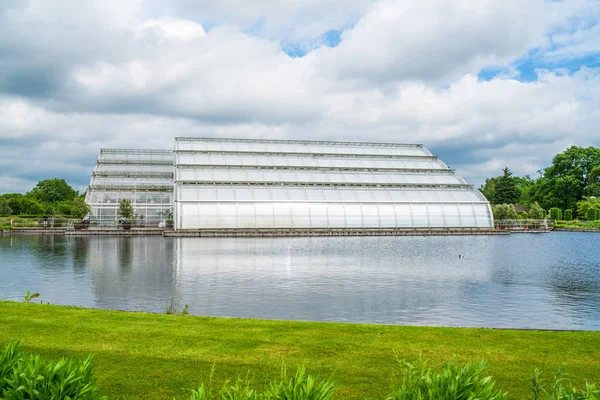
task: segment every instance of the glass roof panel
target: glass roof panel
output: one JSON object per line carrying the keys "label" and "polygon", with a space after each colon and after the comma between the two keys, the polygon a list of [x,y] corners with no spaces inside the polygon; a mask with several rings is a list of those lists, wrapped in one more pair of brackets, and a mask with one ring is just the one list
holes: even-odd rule
{"label": "glass roof panel", "polygon": [[216,139],[206,140],[202,139],[190,140],[187,138],[184,140],[177,140],[176,149],[184,151],[236,151],[269,152],[305,153],[328,154],[371,154],[394,155],[430,155],[429,151],[421,147],[406,145],[399,145],[375,143],[338,143],[328,142],[314,143],[298,141],[277,142],[273,141],[249,140],[236,141],[220,140]]}

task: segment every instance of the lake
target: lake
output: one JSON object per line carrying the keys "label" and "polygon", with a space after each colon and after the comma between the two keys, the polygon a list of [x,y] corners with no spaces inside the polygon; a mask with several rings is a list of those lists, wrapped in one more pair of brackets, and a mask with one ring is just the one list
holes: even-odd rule
{"label": "lake", "polygon": [[0,299],[22,301],[27,289],[41,294],[36,301],[91,307],[164,313],[169,304],[180,310],[188,303],[190,314],[230,317],[414,325],[593,330],[600,330],[600,233],[553,232],[542,234],[515,234],[508,236],[408,237],[199,238],[129,237],[67,237],[60,235],[24,235],[0,236]]}

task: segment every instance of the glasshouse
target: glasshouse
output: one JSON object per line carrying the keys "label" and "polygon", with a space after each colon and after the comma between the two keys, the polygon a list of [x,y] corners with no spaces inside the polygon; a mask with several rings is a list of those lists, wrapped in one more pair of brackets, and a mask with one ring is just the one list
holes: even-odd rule
{"label": "glasshouse", "polygon": [[381,143],[280,140],[176,138],[174,151],[146,150],[102,150],[90,186],[87,199],[92,208],[92,221],[102,225],[115,222],[119,200],[125,198],[131,200],[138,220],[155,227],[169,213],[177,230],[339,229],[416,228],[490,228],[494,225],[491,210],[486,198],[421,145]]}
{"label": "glasshouse", "polygon": [[119,203],[123,199],[131,200],[133,206],[135,223],[144,226],[157,226],[173,206],[173,152],[168,150],[131,150],[103,149],[100,153],[90,183],[85,200],[91,207],[90,222],[102,226],[115,225],[119,217],[118,212]]}

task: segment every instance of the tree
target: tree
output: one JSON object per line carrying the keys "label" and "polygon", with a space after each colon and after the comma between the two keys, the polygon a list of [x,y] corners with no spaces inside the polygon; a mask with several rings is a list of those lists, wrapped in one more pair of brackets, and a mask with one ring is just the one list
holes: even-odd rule
{"label": "tree", "polygon": [[579,217],[583,218],[587,218],[588,214],[588,210],[594,208],[600,208],[600,198],[592,197],[584,197],[582,200],[577,203],[577,213]]}
{"label": "tree", "polygon": [[27,196],[41,202],[52,203],[62,201],[70,201],[78,196],[78,192],[68,185],[64,179],[53,178],[55,179],[48,179],[40,181],[31,191],[27,193]]}
{"label": "tree", "polygon": [[534,202],[530,208],[528,213],[530,218],[535,219],[542,219],[546,216],[544,211],[537,202]]}
{"label": "tree", "polygon": [[17,215],[40,215],[44,213],[44,209],[43,205],[36,200],[25,196],[21,194],[10,194],[4,196],[8,203],[8,207],[12,210],[12,214]]}
{"label": "tree", "polygon": [[118,215],[126,219],[127,220],[131,220],[133,217],[133,207],[130,200],[124,199],[120,202],[118,210]]}
{"label": "tree", "polygon": [[588,196],[600,197],[600,165],[598,165],[593,167],[589,175],[588,190]]}
{"label": "tree", "polygon": [[503,175],[499,177],[495,184],[495,191],[493,199],[493,204],[514,204],[518,202],[520,195],[515,181],[509,168],[505,167],[503,170]]}
{"label": "tree", "polygon": [[552,165],[544,170],[543,179],[536,181],[536,200],[541,202],[544,207],[560,206],[562,208],[574,208],[577,202],[585,196],[589,196],[599,188],[597,184],[600,177],[600,149],[592,147],[584,148],[573,146],[553,158]]}
{"label": "tree", "polygon": [[490,178],[486,179],[484,184],[480,186],[479,191],[485,196],[488,201],[492,202],[495,197],[496,189],[496,184],[500,177],[492,177],[494,178]]}
{"label": "tree", "polygon": [[12,215],[13,211],[10,205],[9,199],[5,198],[3,197],[5,196],[0,196],[0,215]]}
{"label": "tree", "polygon": [[72,216],[76,218],[82,219],[83,218],[90,212],[91,208],[85,201],[85,200],[81,195],[73,200],[72,212]]}
{"label": "tree", "polygon": [[533,189],[536,182],[528,175],[522,177],[513,177],[519,196],[518,200],[516,204],[526,205],[530,205],[533,201]]}

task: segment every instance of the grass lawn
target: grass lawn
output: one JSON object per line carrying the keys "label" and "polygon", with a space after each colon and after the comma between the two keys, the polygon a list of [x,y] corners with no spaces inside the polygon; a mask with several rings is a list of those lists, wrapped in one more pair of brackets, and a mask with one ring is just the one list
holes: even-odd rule
{"label": "grass lawn", "polygon": [[566,221],[568,222],[554,224],[556,228],[573,229],[579,228],[592,229],[600,230],[600,221],[589,221],[585,222],[577,221]]}
{"label": "grass lawn", "polygon": [[577,383],[600,380],[600,332],[564,332],[389,326],[232,319],[133,313],[0,301],[0,346],[12,340],[20,340],[25,351],[35,352],[53,360],[63,356],[83,357],[89,353],[96,354],[96,373],[104,394],[111,399],[170,399],[188,394],[190,390],[207,381],[213,363],[215,367],[214,386],[219,387],[225,379],[251,373],[257,386],[278,378],[284,363],[292,374],[298,365],[304,364],[309,371],[337,382],[336,399],[384,399],[391,391],[399,375],[394,352],[401,358],[413,360],[421,355],[434,367],[453,357],[460,361],[483,359],[488,360],[488,371],[496,380],[500,388],[509,392],[509,398],[531,398],[528,391],[529,378],[535,366],[542,369],[548,379],[563,361],[571,378]]}

